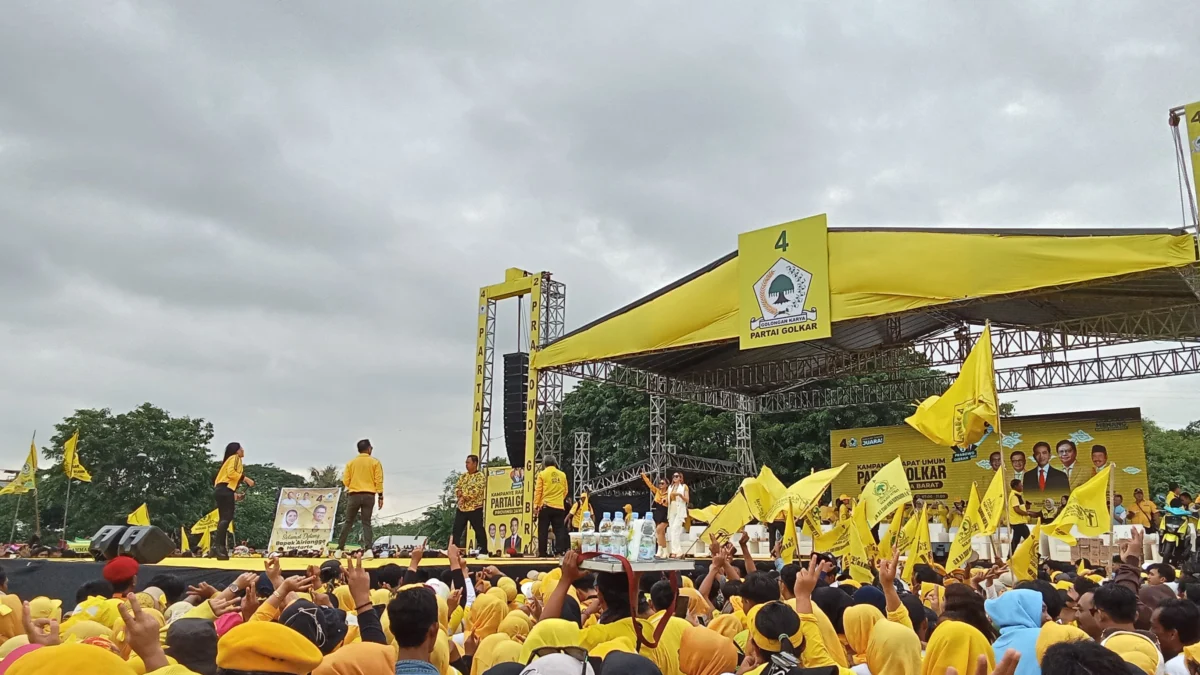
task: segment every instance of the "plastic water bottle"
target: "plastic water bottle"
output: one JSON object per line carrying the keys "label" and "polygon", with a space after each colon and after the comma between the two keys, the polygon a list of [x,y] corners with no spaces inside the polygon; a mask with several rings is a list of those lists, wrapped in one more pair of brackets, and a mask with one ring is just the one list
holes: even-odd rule
{"label": "plastic water bottle", "polygon": [[637,538],[640,531],[640,518],[638,512],[632,512],[630,518],[625,545],[625,557],[631,562],[636,562],[638,553],[638,545]]}
{"label": "plastic water bottle", "polygon": [[612,526],[611,537],[611,553],[615,555],[626,556],[628,543],[628,530],[624,518],[623,512],[617,512]]}
{"label": "plastic water bottle", "polygon": [[597,551],[597,541],[594,523],[590,512],[585,511],[582,516],[580,528],[581,542],[581,551],[585,553]]}
{"label": "plastic water bottle", "polygon": [[599,551],[604,554],[612,554],[613,552],[611,532],[612,528],[611,512],[604,512],[600,523],[598,527],[599,547]]}
{"label": "plastic water bottle", "polygon": [[657,539],[656,524],[652,517],[652,513],[647,513],[645,518],[640,523],[641,530],[637,560],[645,562],[654,560],[657,552]]}

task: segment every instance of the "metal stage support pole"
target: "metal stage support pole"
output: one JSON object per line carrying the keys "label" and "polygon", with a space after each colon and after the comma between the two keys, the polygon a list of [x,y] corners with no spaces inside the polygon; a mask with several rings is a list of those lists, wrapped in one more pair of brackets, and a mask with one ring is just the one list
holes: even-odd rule
{"label": "metal stage support pole", "polygon": [[573,466],[575,493],[580,493],[589,489],[591,480],[590,432],[579,430],[574,432],[574,449],[575,447]]}

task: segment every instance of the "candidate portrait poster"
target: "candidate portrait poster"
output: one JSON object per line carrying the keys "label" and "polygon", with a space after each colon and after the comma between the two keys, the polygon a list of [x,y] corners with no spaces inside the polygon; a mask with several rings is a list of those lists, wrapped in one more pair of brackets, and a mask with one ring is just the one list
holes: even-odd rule
{"label": "candidate portrait poster", "polygon": [[342,488],[281,488],[272,529],[269,551],[325,549],[333,537],[338,505]]}

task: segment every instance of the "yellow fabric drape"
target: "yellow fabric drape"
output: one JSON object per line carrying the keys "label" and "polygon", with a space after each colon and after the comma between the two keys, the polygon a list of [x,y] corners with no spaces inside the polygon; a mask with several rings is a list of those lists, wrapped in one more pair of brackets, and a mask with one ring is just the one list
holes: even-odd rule
{"label": "yellow fabric drape", "polygon": [[[967,299],[1001,295],[1188,264],[1196,260],[1193,240],[1189,235],[1151,234],[1105,236],[1047,236],[890,231],[830,231],[828,237],[831,315],[834,322],[885,315]],[[532,369],[612,358],[630,354],[738,339],[738,260],[735,254],[674,288],[635,307],[537,351],[531,357]],[[979,265],[982,259],[1005,260],[1005,265]]]}
{"label": "yellow fabric drape", "polygon": [[978,656],[985,653],[988,663],[988,673],[995,668],[994,650],[980,630],[964,622],[952,620],[947,620],[939,624],[930,637],[926,649],[921,675],[945,675],[947,668],[954,667],[960,673],[974,673]]}
{"label": "yellow fabric drape", "polygon": [[868,642],[866,663],[873,675],[921,675],[922,663],[921,644],[915,632],[910,628],[888,621],[879,621],[873,628]]}

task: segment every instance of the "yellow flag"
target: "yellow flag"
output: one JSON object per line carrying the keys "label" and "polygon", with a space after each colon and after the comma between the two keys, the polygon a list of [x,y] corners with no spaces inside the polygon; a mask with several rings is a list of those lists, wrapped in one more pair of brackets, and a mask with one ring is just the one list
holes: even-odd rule
{"label": "yellow flag", "polygon": [[771,512],[771,507],[779,500],[787,496],[787,489],[781,481],[777,478],[769,467],[763,466],[757,477],[745,479],[742,483],[740,489],[744,494],[754,518],[764,523],[773,522],[777,516]]}
{"label": "yellow flag", "polygon": [[[874,582],[873,565],[873,559],[866,542],[861,538],[858,527],[853,526],[847,529],[849,534],[848,548],[842,556],[842,563],[849,572],[852,579],[862,584],[870,584]],[[873,542],[869,529],[866,533],[869,541]],[[860,521],[856,515],[852,520]]]}
{"label": "yellow flag", "polygon": [[1003,520],[1007,507],[1005,498],[1006,492],[1005,474],[1003,466],[995,472],[987,490],[979,504],[979,521],[980,529],[977,534],[983,536],[989,536],[995,533]]}
{"label": "yellow flag", "polygon": [[91,482],[91,477],[87,470],[83,467],[80,461],[76,450],[79,437],[78,429],[69,440],[65,442],[63,447],[64,453],[63,463],[64,471],[69,479],[74,479],[86,482]]}
{"label": "yellow flag", "polygon": [[1057,518],[1048,525],[1044,533],[1049,537],[1057,539],[1063,542],[1069,546],[1075,546],[1079,543],[1072,533],[1073,522],[1060,523]]}
{"label": "yellow flag", "polygon": [[916,564],[929,564],[931,560],[931,544],[928,527],[927,506],[923,506],[920,518],[913,521],[915,532],[911,543],[907,550],[906,559],[902,575],[905,582],[911,589],[913,585]]}
{"label": "yellow flag", "polygon": [[151,526],[147,503],[144,503],[127,516],[127,524],[135,526]]}
{"label": "yellow flag", "polygon": [[898,549],[903,551],[905,546],[896,546],[897,540],[901,538],[901,535],[904,529],[904,522],[903,520],[905,509],[903,505],[894,512],[892,520],[887,532],[881,539],[879,546],[881,559],[890,559],[893,555],[893,551]]}
{"label": "yellow flag", "polygon": [[856,537],[860,543],[868,560],[868,567],[871,567],[878,550],[871,528],[867,523],[865,515],[866,510],[860,507],[856,508],[852,512],[851,520]]}
{"label": "yellow flag", "polygon": [[985,433],[985,424],[998,428],[998,401],[995,386],[995,380],[989,324],[985,324],[984,330],[963,364],[958,377],[942,396],[933,396],[920,403],[913,415],[904,421],[938,445],[965,447],[981,440]]}
{"label": "yellow flag", "polygon": [[6,486],[0,490],[0,495],[7,494],[23,494],[36,489],[36,478],[38,454],[35,443],[31,442],[31,446],[29,454],[22,468],[16,477]]}
{"label": "yellow flag", "polygon": [[820,499],[832,481],[836,479],[848,465],[843,465],[813,473],[794,483],[786,489],[786,493],[771,506],[768,521],[773,521],[781,516],[790,506],[797,517],[803,517],[811,509],[817,508]]}
{"label": "yellow flag", "polygon": [[809,536],[814,539],[823,533],[821,525],[821,521],[816,508],[810,508],[801,519],[802,523],[802,531]]}
{"label": "yellow flag", "polygon": [[191,527],[191,534],[202,534],[206,532],[216,531],[219,519],[219,511],[215,509],[199,520]]}
{"label": "yellow flag", "polygon": [[1086,536],[1095,536],[1111,531],[1111,516],[1106,501],[1111,465],[1106,467],[1085,483],[1071,492],[1068,501],[1054,521],[1057,531],[1070,530],[1071,524]]}
{"label": "yellow flag", "polygon": [[740,488],[731,499],[710,522],[708,526],[698,539],[697,544],[706,547],[700,550],[706,550],[711,536],[715,535],[718,541],[722,543],[728,541],[729,537],[754,519],[750,506],[743,492]]}
{"label": "yellow flag", "polygon": [[712,504],[701,509],[689,509],[688,515],[693,521],[697,521],[703,523],[709,523],[721,512],[724,507],[722,504]]}
{"label": "yellow flag", "polygon": [[1038,576],[1041,527],[1038,523],[1034,527],[1030,536],[1022,542],[1012,554],[1009,564],[1010,569],[1017,581],[1034,581]]}
{"label": "yellow flag", "polygon": [[787,564],[794,562],[798,554],[798,539],[793,512],[789,509],[786,518],[783,537],[779,557]]}
{"label": "yellow flag", "polygon": [[952,543],[946,565],[947,570],[965,569],[965,565],[969,560],[973,551],[972,544],[972,538],[981,530],[980,515],[980,501],[976,486],[972,482],[968,503],[958,530]]}
{"label": "yellow flag", "polygon": [[181,538],[180,540],[181,552],[186,552],[190,550],[191,546],[187,536],[186,529],[181,526],[180,531]]}
{"label": "yellow flag", "polygon": [[814,539],[813,546],[813,552],[827,552],[835,556],[842,556],[849,548],[852,529],[849,519],[838,521],[831,530],[822,534]]}
{"label": "yellow flag", "polygon": [[912,501],[912,494],[901,459],[897,457],[879,470],[865,485],[855,510],[864,509],[868,526],[873,526],[902,505]]}
{"label": "yellow flag", "polygon": [[1077,564],[1077,576],[1081,577],[1087,575],[1090,571],[1083,565],[1083,558],[1080,558]]}
{"label": "yellow flag", "polygon": [[214,530],[206,530],[202,535],[197,545],[199,551],[203,554],[207,554],[211,547],[211,532]]}

